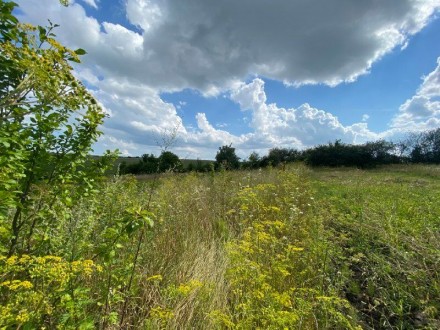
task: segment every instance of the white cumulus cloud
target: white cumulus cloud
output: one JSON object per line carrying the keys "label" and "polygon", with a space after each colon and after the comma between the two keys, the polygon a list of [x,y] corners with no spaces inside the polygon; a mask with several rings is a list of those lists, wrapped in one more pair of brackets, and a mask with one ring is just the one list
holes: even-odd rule
{"label": "white cumulus cloud", "polygon": [[401,131],[405,130],[410,131],[424,130],[436,128],[440,125],[440,56],[437,60],[437,67],[424,78],[415,95],[406,101],[400,106],[399,111],[392,121],[391,125],[392,129]]}
{"label": "white cumulus cloud", "polygon": [[100,1],[90,0],[82,0],[83,2],[92,7],[96,9],[98,9],[98,7],[97,2],[98,2]]}
{"label": "white cumulus cloud", "polygon": [[366,123],[357,123],[350,126],[345,126],[340,123],[337,117],[325,111],[317,109],[306,103],[296,108],[282,108],[273,103],[268,104],[264,88],[264,81],[258,78],[247,84],[245,84],[231,92],[231,99],[238,103],[242,110],[250,110],[252,113],[252,119],[250,124],[255,131],[255,136],[266,137],[266,148],[273,146],[295,147],[300,148],[325,143],[339,139],[351,143],[359,143],[374,139],[379,136],[369,130]]}

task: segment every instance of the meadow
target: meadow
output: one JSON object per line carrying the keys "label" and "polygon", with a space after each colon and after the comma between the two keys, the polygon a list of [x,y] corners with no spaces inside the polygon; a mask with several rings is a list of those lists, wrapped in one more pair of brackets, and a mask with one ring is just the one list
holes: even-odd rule
{"label": "meadow", "polygon": [[[19,254],[0,257],[0,328],[95,329],[292,329],[440,329],[440,170],[440,166],[403,165],[364,170],[349,168],[327,168],[313,169],[294,163],[284,169],[268,168],[263,170],[151,175],[140,180],[132,176],[117,176],[103,180],[97,188],[68,207],[56,204],[45,214],[50,224],[36,228],[17,243]],[[46,187],[37,187],[33,193],[44,197]]]}
{"label": "meadow", "polygon": [[[83,83],[77,80],[72,67],[87,52],[81,48],[71,50],[60,44],[53,32],[59,26],[49,21],[46,27],[23,24],[15,16],[17,3],[0,0],[0,63],[0,329],[405,329],[440,329],[440,246],[439,166],[417,165],[376,165],[399,163],[440,163],[440,129],[414,134],[405,142],[395,144],[384,141],[369,142],[363,145],[349,145],[338,141],[303,151],[274,148],[263,158],[254,153],[241,165],[232,145],[219,147],[215,163],[196,160],[183,166],[177,156],[168,151],[177,130],[164,137],[161,155],[126,159],[125,169],[133,166],[144,176],[110,175],[110,170],[125,167],[115,165],[117,150],[98,157],[90,157],[94,144],[103,133],[100,128],[108,114]],[[334,168],[307,168],[303,163],[313,166],[354,166]]]}

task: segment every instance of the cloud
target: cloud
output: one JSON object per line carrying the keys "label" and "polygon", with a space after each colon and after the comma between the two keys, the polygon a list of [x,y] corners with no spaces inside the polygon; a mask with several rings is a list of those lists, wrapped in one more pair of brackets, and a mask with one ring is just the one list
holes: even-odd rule
{"label": "cloud", "polygon": [[[421,30],[440,6],[438,0],[393,0],[381,2],[371,0],[361,1],[276,0],[269,2],[261,0],[221,1],[189,0],[185,1],[157,0],[128,0],[124,2],[127,18],[138,30],[88,16],[78,0],[65,9],[57,0],[19,1],[21,18],[31,23],[45,25],[48,19],[61,25],[55,32],[62,43],[72,48],[84,48],[89,53],[83,57],[83,65],[75,68],[76,74],[94,94],[109,115],[103,129],[105,134],[96,146],[97,150],[120,148],[126,154],[136,155],[157,150],[163,136],[177,131],[175,149],[181,156],[213,158],[219,146],[231,143],[246,156],[253,150],[263,153],[275,146],[301,148],[340,139],[346,142],[362,142],[383,136],[370,131],[365,121],[345,126],[332,114],[306,103],[296,108],[282,108],[273,103],[268,105],[262,77],[283,81],[288,85],[325,83],[333,86],[345,81],[350,82],[367,73],[373,63],[398,46],[405,47],[411,36]],[[229,97],[239,105],[252,129],[252,133],[235,135],[211,123],[203,112],[196,115],[197,127],[193,129],[184,126],[175,106],[162,100],[159,93],[182,90],[186,88],[197,89],[205,95],[215,95],[229,91]],[[399,114],[393,121],[391,131],[422,124],[428,126],[439,125],[439,65],[436,70],[426,77],[416,95],[401,106]],[[98,1],[83,0],[96,9]]]}
{"label": "cloud", "polygon": [[126,19],[143,30],[141,34],[120,25],[89,18],[77,2],[64,9],[54,0],[43,0],[36,2],[20,0],[20,5],[27,19],[43,24],[48,17],[54,22],[63,23],[58,32],[72,46],[86,48],[88,52],[87,61],[101,67],[105,74],[139,81],[151,87],[164,91],[173,91],[189,88],[197,89],[211,96],[230,88],[238,81],[242,81],[256,75],[282,81],[293,85],[324,83],[332,86],[345,81],[353,81],[360,75],[367,73],[373,63],[397,46],[405,46],[410,36],[421,30],[440,6],[437,0],[395,0],[379,2],[371,0],[346,2],[337,0],[297,0],[293,1],[277,0],[269,2],[264,0],[220,1],[190,0],[186,1],[164,0],[125,0]]}
{"label": "cloud", "polygon": [[164,102],[156,91],[145,85],[134,84],[127,80],[104,79],[97,84],[98,90],[94,91],[94,94],[106,108],[110,110],[111,114],[105,124],[105,128],[111,130],[111,135],[124,140],[146,145],[156,144],[156,140],[160,139],[162,134],[176,128],[181,133],[185,133],[181,118],[177,115],[176,108],[171,104]]}
{"label": "cloud", "polygon": [[366,123],[356,123],[350,126],[345,126],[340,123],[337,117],[325,111],[317,109],[306,103],[296,108],[291,108],[287,109],[279,107],[275,103],[268,104],[264,88],[264,81],[258,78],[248,84],[244,84],[231,92],[231,99],[238,103],[242,110],[250,110],[252,113],[251,127],[255,130],[254,136],[264,137],[266,141],[266,147],[269,148],[274,146],[293,147],[301,148],[329,142],[338,139],[351,143],[361,143],[378,137],[379,136],[369,130]]}
{"label": "cloud", "polygon": [[203,112],[196,115],[197,126],[194,130],[183,126],[182,119],[178,116],[176,106],[161,100],[158,92],[145,85],[134,85],[127,81],[119,81],[108,79],[98,81],[93,92],[110,114],[104,126],[105,134],[97,146],[102,149],[118,147],[127,154],[136,155],[146,152],[159,152],[161,140],[176,132],[173,148],[182,157],[213,159],[217,148],[222,145],[231,144],[235,146],[241,157],[245,157],[254,150],[263,153],[274,147],[302,148],[339,139],[351,143],[359,143],[379,137],[370,131],[366,123],[358,123],[348,126],[342,125],[336,116],[303,103],[299,108],[282,108],[273,103],[268,105],[263,80],[257,78],[247,84],[243,84],[230,92],[230,98],[239,104],[242,111],[249,112],[251,133],[236,135],[230,133],[220,127],[214,127]]}
{"label": "cloud", "polygon": [[106,78],[98,80],[99,73],[87,69],[77,72],[77,76],[79,76],[89,84],[92,92],[106,111],[108,116],[103,127],[104,134],[95,147],[95,153],[100,153],[107,149],[118,149],[126,155],[138,155],[151,152],[159,154],[162,149],[171,145],[173,150],[183,157],[208,159],[213,158],[215,154],[213,150],[226,143],[240,144],[251,137],[246,135],[235,136],[226,131],[214,128],[209,122],[203,112],[196,115],[197,125],[196,129],[189,130],[184,126],[181,118],[177,113],[177,109],[173,104],[164,102],[157,91],[148,86],[125,80]]}
{"label": "cloud", "polygon": [[437,60],[437,65],[435,69],[425,77],[423,77],[423,80],[415,95],[409,99],[408,99],[400,106],[399,111],[393,119],[391,123],[391,128],[395,130],[401,130],[414,131],[432,129],[440,126],[440,56]]}
{"label": "cloud", "polygon": [[192,144],[201,144],[215,148],[225,144],[235,144],[239,143],[239,140],[243,139],[243,134],[241,137],[235,136],[228,132],[223,130],[214,128],[209,122],[206,117],[205,113],[197,113],[196,118],[198,127],[198,131],[186,137],[186,140]]}
{"label": "cloud", "polygon": [[65,45],[73,49],[82,48],[86,50],[88,54],[81,58],[83,65],[91,67],[98,67],[102,75],[109,77],[116,78],[136,80],[144,56],[143,37],[139,34],[119,24],[115,24],[110,22],[100,22],[94,17],[87,16],[83,7],[78,2],[73,2],[67,7],[61,6],[57,0],[42,0],[40,1],[18,1],[21,11],[19,17],[24,21],[35,24],[46,25],[48,20],[61,25],[54,31],[59,40]]}
{"label": "cloud", "polygon": [[137,26],[147,32],[158,24],[162,18],[162,11],[158,4],[153,1],[149,0],[131,0],[126,2],[126,10],[127,16],[131,22],[133,24]]}
{"label": "cloud", "polygon": [[[424,26],[435,9],[440,6],[437,1],[413,1],[405,0],[382,2],[378,5],[376,1],[361,1],[351,2],[310,0],[306,1],[292,1],[276,0],[269,3],[263,0],[233,1],[219,1],[191,0],[183,2],[167,0],[155,1],[128,0],[126,4],[136,3],[139,11],[142,3],[147,17],[160,9],[161,14],[152,28],[144,34],[144,48],[150,50],[143,66],[159,88],[181,88],[190,87],[203,90],[227,86],[251,75],[259,75],[297,85],[308,83],[323,83],[334,85],[344,81],[352,81],[369,70],[372,64],[396,46],[403,46],[411,35],[417,32]],[[128,14],[128,18],[134,22],[138,22],[137,16]]]}
{"label": "cloud", "polygon": [[99,2],[99,0],[98,1],[92,0],[82,0],[83,2],[92,7],[96,9],[98,9],[97,2]]}

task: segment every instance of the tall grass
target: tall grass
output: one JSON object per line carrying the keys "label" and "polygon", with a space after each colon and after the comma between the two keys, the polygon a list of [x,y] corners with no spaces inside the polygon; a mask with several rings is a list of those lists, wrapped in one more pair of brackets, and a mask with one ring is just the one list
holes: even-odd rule
{"label": "tall grass", "polygon": [[439,329],[440,277],[439,273],[440,209],[437,202],[440,190],[437,167],[393,167],[367,171],[327,169],[311,170],[301,166],[293,166],[283,170],[272,169],[197,174],[150,176],[140,181],[132,177],[116,177],[103,183],[98,194],[87,196],[64,212],[48,233],[37,233],[44,243],[35,255],[0,259],[0,323],[1,327],[88,329],[350,329],[358,328]]}
{"label": "tall grass", "polygon": [[422,328],[436,329],[440,327],[439,317],[440,299],[440,207],[438,200],[440,193],[440,184],[439,167],[431,166],[395,166],[371,171],[345,170],[330,170],[312,172],[312,181],[316,191],[316,196],[322,206],[317,211],[323,218],[326,231],[331,234],[331,240],[335,250],[333,257],[333,268],[340,270],[343,279],[345,296],[356,309],[364,327],[405,329]]}

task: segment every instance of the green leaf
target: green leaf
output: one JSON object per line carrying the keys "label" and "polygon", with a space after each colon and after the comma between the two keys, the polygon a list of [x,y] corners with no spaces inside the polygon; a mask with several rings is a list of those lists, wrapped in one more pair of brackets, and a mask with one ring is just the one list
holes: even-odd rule
{"label": "green leaf", "polygon": [[39,33],[39,37],[41,41],[43,41],[47,39],[46,33],[47,33],[46,29],[44,27],[40,26],[38,26]]}
{"label": "green leaf", "polygon": [[68,57],[67,60],[77,63],[81,63],[80,62],[77,58],[72,57]]}
{"label": "green leaf", "polygon": [[151,228],[152,227],[154,226],[154,221],[150,218],[146,216],[143,217],[143,218],[147,226]]}
{"label": "green leaf", "polygon": [[80,55],[84,55],[88,53],[84,50],[85,49],[80,48],[74,51],[76,53],[74,54]]}

